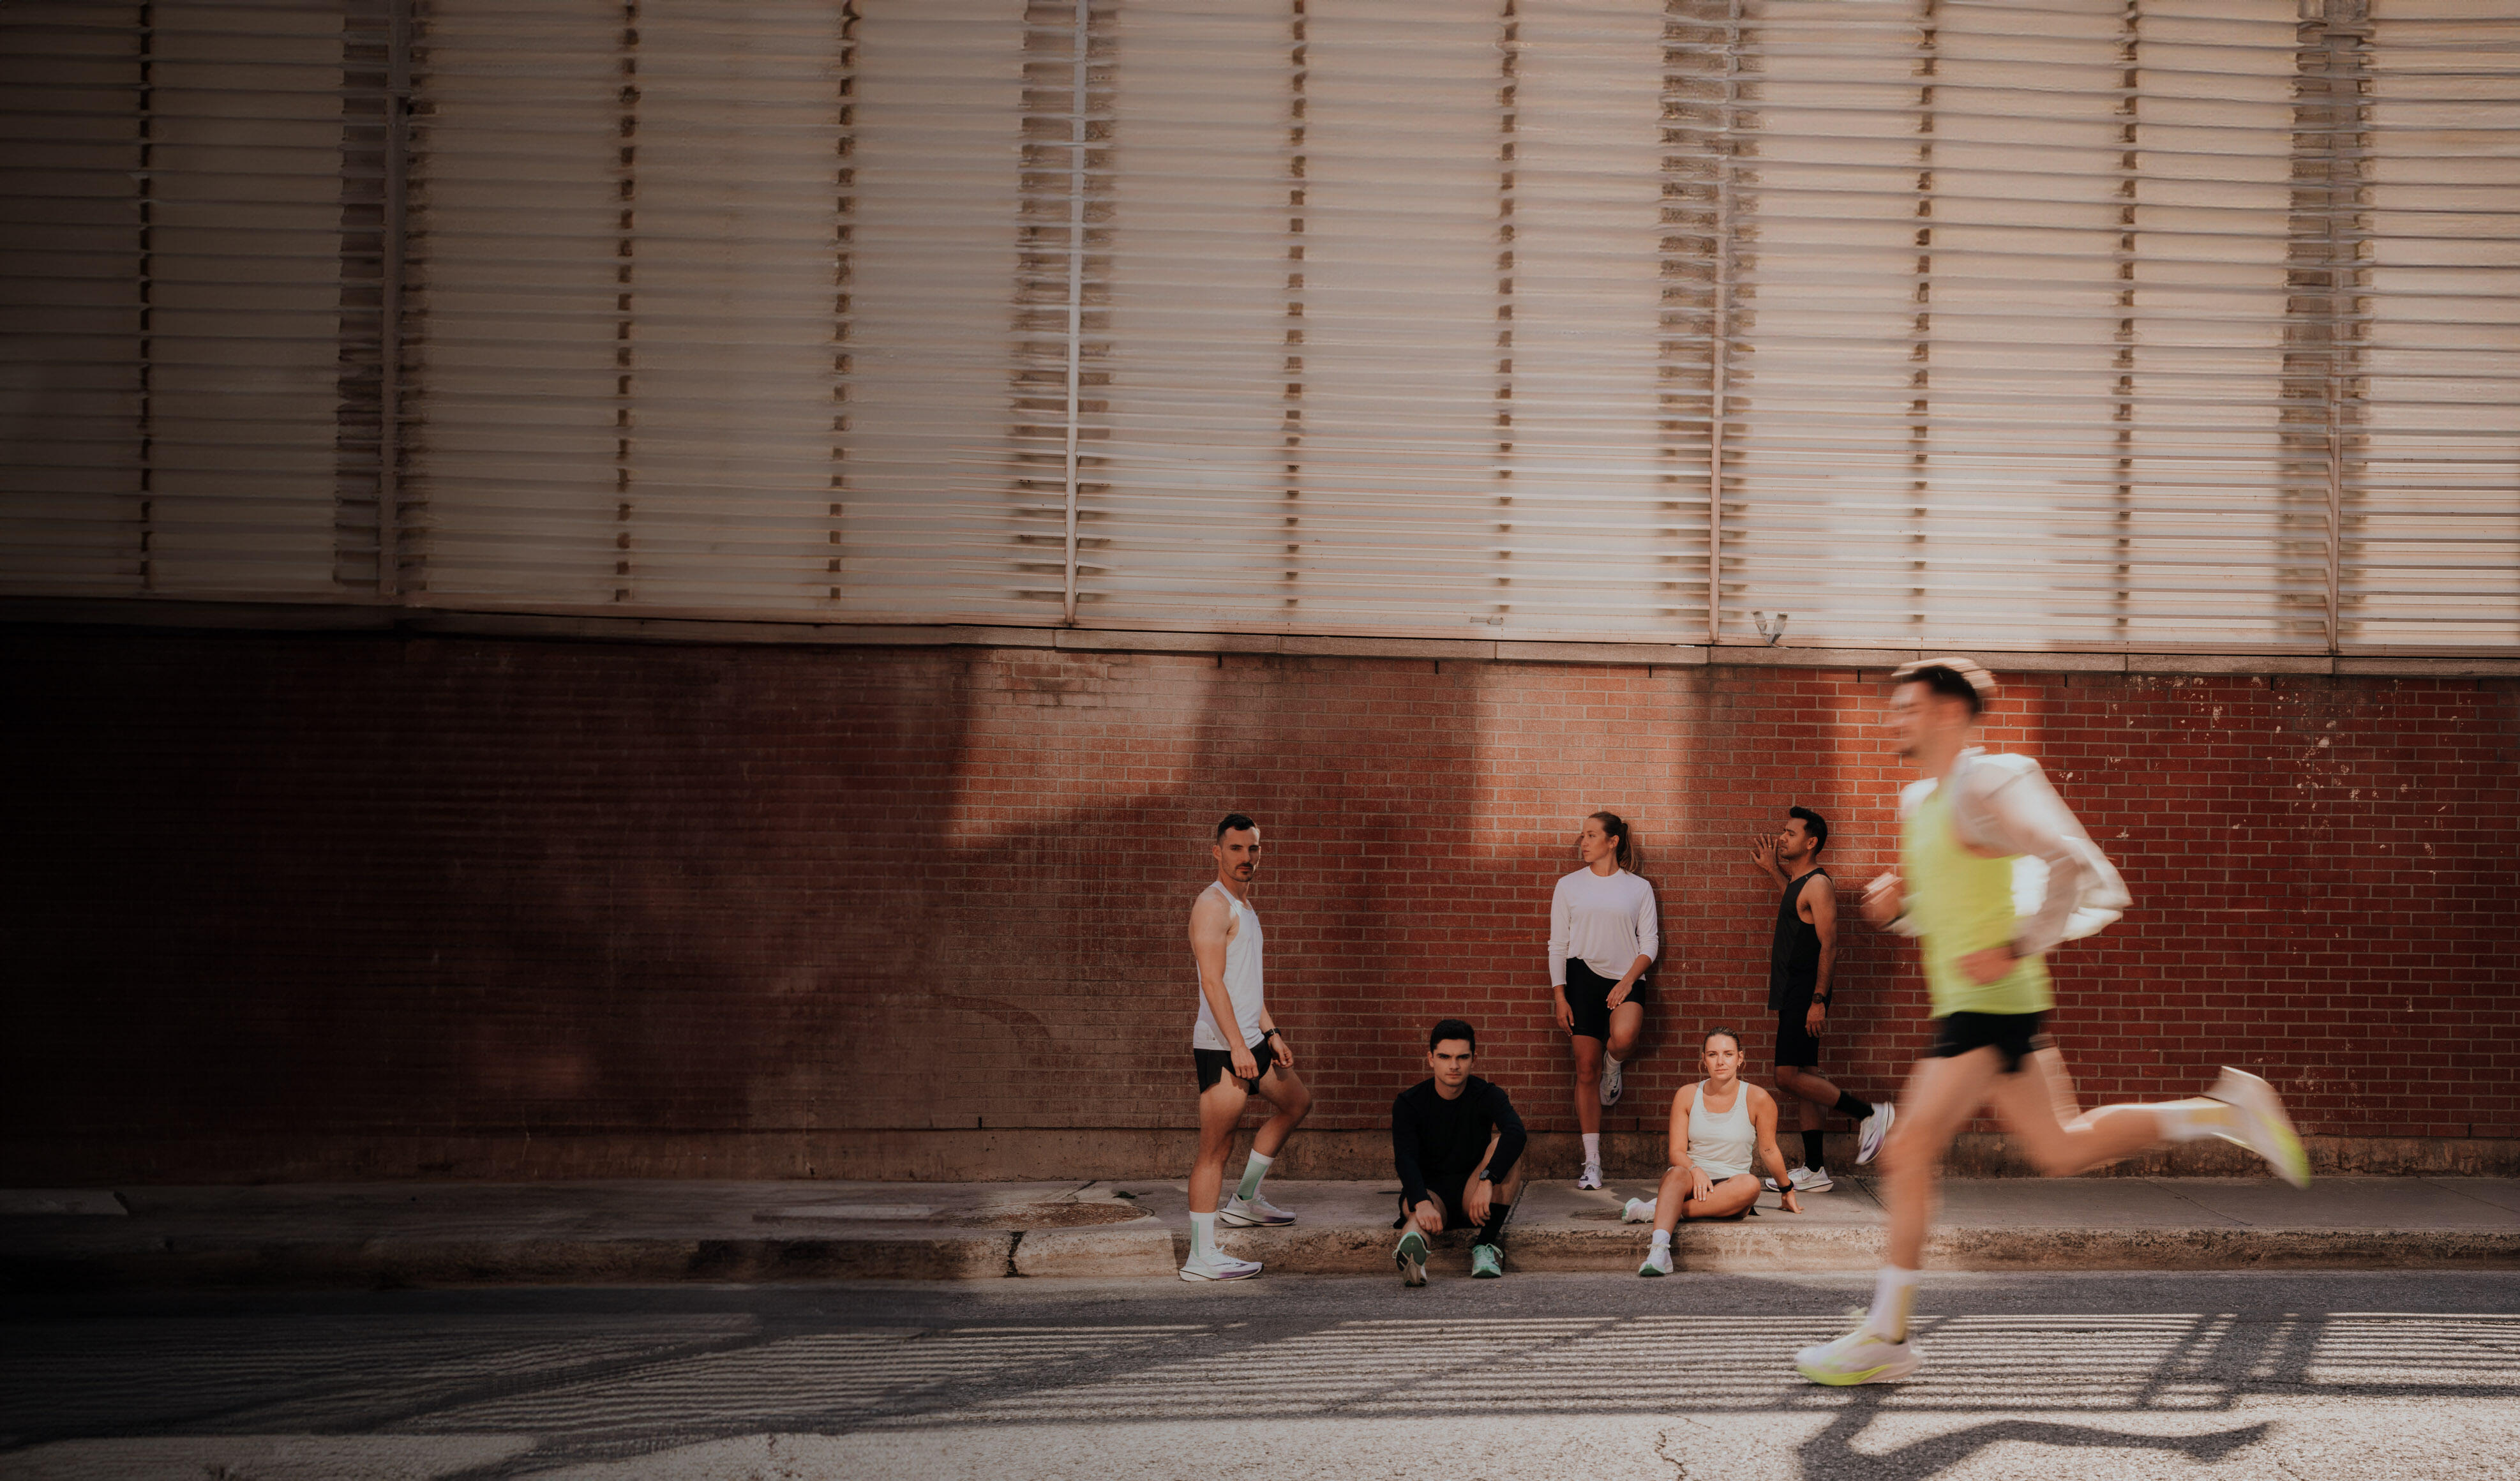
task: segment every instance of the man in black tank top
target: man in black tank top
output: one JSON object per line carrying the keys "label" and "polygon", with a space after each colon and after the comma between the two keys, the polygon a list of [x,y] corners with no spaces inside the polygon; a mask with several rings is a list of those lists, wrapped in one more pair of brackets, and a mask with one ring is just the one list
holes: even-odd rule
{"label": "man in black tank top", "polygon": [[1833,1186],[1824,1166],[1822,1127],[1823,1111],[1833,1109],[1859,1121],[1859,1163],[1868,1163],[1879,1148],[1895,1111],[1888,1102],[1875,1105],[1841,1091],[1818,1074],[1820,1043],[1832,994],[1837,914],[1833,883],[1818,862],[1828,835],[1827,821],[1814,810],[1796,805],[1778,833],[1753,847],[1753,862],[1780,885],[1782,893],[1775,922],[1767,1008],[1779,1014],[1774,1062],[1778,1100],[1798,1104],[1806,1167],[1792,1174],[1793,1187],[1804,1191],[1826,1191]]}

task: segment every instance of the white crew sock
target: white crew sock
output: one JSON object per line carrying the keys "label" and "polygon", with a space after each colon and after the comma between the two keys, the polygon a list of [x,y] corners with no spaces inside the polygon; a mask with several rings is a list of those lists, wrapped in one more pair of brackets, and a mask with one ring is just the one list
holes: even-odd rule
{"label": "white crew sock", "polygon": [[2202,1098],[2162,1103],[2146,1107],[2155,1113],[2161,1135],[2166,1142],[2182,1143],[2224,1134],[2237,1125],[2233,1108],[2225,1102]]}
{"label": "white crew sock", "polygon": [[1587,1133],[1582,1135],[1585,1164],[1589,1166],[1598,1166],[1600,1159],[1600,1133]]}
{"label": "white crew sock", "polygon": [[1236,1195],[1239,1200],[1248,1201],[1256,1195],[1264,1178],[1275,1160],[1254,1150],[1250,1154]]}
{"label": "white crew sock", "polygon": [[1604,1057],[1607,1065],[1611,1070],[1616,1071],[1620,1069],[1622,1061],[1615,1056],[1605,1054]]}
{"label": "white crew sock", "polygon": [[1657,1229],[1652,1234],[1652,1249],[1658,1251],[1666,1249],[1670,1246],[1672,1239],[1672,1231]]}
{"label": "white crew sock", "polygon": [[1885,1264],[1879,1272],[1875,1295],[1863,1328],[1887,1342],[1904,1342],[1907,1336],[1910,1315],[1919,1272]]}
{"label": "white crew sock", "polygon": [[1213,1211],[1203,1213],[1192,1211],[1190,1215],[1192,1236],[1192,1259],[1211,1262],[1219,1257],[1215,1242],[1215,1224],[1217,1216]]}

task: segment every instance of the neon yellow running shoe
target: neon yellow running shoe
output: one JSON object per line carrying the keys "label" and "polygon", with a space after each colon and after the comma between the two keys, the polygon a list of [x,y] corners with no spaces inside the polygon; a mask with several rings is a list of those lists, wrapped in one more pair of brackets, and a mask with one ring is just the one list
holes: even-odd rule
{"label": "neon yellow running shoe", "polygon": [[2206,1098],[2232,1106],[2237,1124],[2233,1129],[2215,1135],[2249,1148],[2265,1158],[2277,1176],[2296,1188],[2306,1188],[2312,1179],[2306,1151],[2275,1090],[2264,1079],[2226,1065],[2215,1085],[2205,1093]]}
{"label": "neon yellow running shoe", "polygon": [[1924,1354],[1912,1341],[1889,1342],[1862,1326],[1831,1342],[1803,1349],[1796,1357],[1797,1371],[1812,1381],[1830,1386],[1849,1386],[1868,1383],[1901,1381],[1912,1376],[1921,1366]]}

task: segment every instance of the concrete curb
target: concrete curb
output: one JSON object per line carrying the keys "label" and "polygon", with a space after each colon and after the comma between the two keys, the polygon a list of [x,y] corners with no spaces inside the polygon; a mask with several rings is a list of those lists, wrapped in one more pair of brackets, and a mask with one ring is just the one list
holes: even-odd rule
{"label": "concrete curb", "polygon": [[[1172,1275],[1188,1252],[1188,1234],[1149,1220],[1115,1226],[1037,1231],[875,1231],[801,1237],[662,1239],[381,1240],[126,1251],[91,1256],[20,1254],[0,1257],[0,1289],[21,1293],[74,1290],[272,1287],[327,1288],[1037,1278],[1158,1279]],[[2025,1228],[1947,1230],[1929,1247],[1931,1265],[1948,1270],[2468,1269],[2520,1265],[2520,1229],[2444,1231]],[[1758,1273],[1863,1271],[1880,1259],[1880,1233],[1869,1227],[1768,1227],[1748,1224],[1683,1229],[1675,1242],[1676,1269],[1692,1272]],[[1347,1226],[1234,1231],[1220,1235],[1222,1248],[1286,1274],[1388,1274],[1390,1231]],[[1642,1225],[1516,1230],[1508,1238],[1508,1270],[1632,1275],[1650,1242]],[[1434,1270],[1466,1274],[1467,1236],[1458,1231],[1436,1240]]]}

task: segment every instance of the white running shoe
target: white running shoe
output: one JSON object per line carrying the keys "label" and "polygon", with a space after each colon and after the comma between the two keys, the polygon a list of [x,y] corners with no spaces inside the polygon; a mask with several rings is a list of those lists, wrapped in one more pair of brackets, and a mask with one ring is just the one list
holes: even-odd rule
{"label": "white running shoe", "polygon": [[1186,1281],[1205,1280],[1222,1281],[1246,1279],[1260,1275],[1262,1264],[1220,1254],[1204,1260],[1194,1252],[1180,1270],[1180,1278]]}
{"label": "white running shoe", "polygon": [[1666,1245],[1652,1249],[1639,1268],[1638,1275],[1644,1278],[1657,1278],[1671,1275],[1674,1270],[1670,1247]]}
{"label": "white running shoe", "polygon": [[1604,1186],[1599,1162],[1587,1162],[1584,1166],[1576,1185],[1579,1189],[1588,1190],[1597,1190]]}
{"label": "white running shoe", "polygon": [[[1825,1169],[1795,1168],[1789,1172],[1789,1182],[1796,1192],[1822,1192],[1831,1190],[1834,1186]],[[1780,1191],[1776,1179],[1767,1178],[1762,1180],[1763,1188],[1770,1192]]]}
{"label": "white running shoe", "polygon": [[1623,1095],[1623,1066],[1619,1061],[1609,1058],[1605,1054],[1598,1093],[1600,1102],[1603,1107],[1615,1106]]}
{"label": "white running shoe", "polygon": [[1859,1165],[1869,1164],[1880,1150],[1895,1120],[1896,1108],[1892,1103],[1885,1101],[1876,1104],[1872,1114],[1863,1119],[1859,1125],[1859,1147],[1857,1161]]}
{"label": "white running shoe", "polygon": [[2238,1124],[2230,1131],[2216,1135],[2249,1148],[2268,1160],[2276,1175],[2296,1188],[2306,1187],[2312,1179],[2305,1149],[2275,1090],[2261,1077],[2227,1066],[2214,1086],[2205,1093],[2206,1098],[2231,1105]]}
{"label": "white running shoe", "polygon": [[1658,1199],[1640,1199],[1632,1197],[1625,1202],[1621,1222],[1633,1224],[1652,1223],[1657,1211]]}
{"label": "white running shoe", "polygon": [[1246,1200],[1238,1196],[1230,1200],[1219,1214],[1219,1223],[1235,1227],[1254,1227],[1289,1225],[1295,1222],[1296,1216],[1268,1202],[1263,1196]]}
{"label": "white running shoe", "polygon": [[1415,1227],[1403,1233],[1394,1252],[1395,1263],[1401,1271],[1405,1286],[1421,1288],[1426,1282],[1424,1267],[1428,1252],[1428,1246],[1423,1234]]}
{"label": "white running shoe", "polygon": [[1901,1381],[1915,1374],[1925,1355],[1912,1341],[1892,1343],[1861,1327],[1831,1342],[1802,1349],[1796,1357],[1796,1369],[1809,1380],[1830,1386],[1848,1386],[1868,1383]]}

